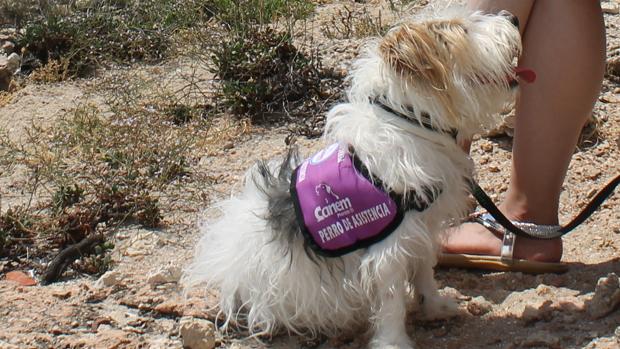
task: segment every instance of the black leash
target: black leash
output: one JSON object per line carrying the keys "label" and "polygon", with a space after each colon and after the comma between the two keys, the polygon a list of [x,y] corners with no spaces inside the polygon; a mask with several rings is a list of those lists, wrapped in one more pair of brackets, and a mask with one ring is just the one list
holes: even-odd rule
{"label": "black leash", "polygon": [[[589,218],[614,191],[616,187],[620,184],[620,175],[618,175],[599,191],[595,196],[581,212],[567,224],[561,227],[556,231],[552,233],[538,233],[528,232],[514,225],[497,207],[486,193],[473,179],[470,182],[471,192],[481,206],[504,228],[518,236],[541,239],[551,239],[560,237],[570,232]],[[370,102],[375,105],[392,114],[425,129],[450,136],[456,141],[459,130],[452,129],[446,130],[438,128],[432,125],[430,115],[425,112],[421,112],[419,120],[415,115],[414,109],[410,107],[406,108],[410,115],[405,114],[395,110],[382,102],[380,98],[371,98]]]}
{"label": "black leash", "polygon": [[473,179],[470,183],[472,193],[480,205],[501,225],[506,229],[516,235],[530,238],[547,239],[558,238],[568,233],[581,224],[592,215],[609,196],[613,193],[615,189],[620,183],[620,175],[618,175],[602,188],[581,212],[567,224],[560,227],[556,233],[548,235],[534,235],[517,227],[507,218],[503,214],[497,207],[492,200]]}

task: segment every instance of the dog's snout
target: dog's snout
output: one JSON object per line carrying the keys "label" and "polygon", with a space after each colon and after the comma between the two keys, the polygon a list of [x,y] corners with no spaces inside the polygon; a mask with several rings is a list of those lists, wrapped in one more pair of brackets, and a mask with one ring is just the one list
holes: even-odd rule
{"label": "dog's snout", "polygon": [[520,24],[518,17],[509,12],[504,10],[505,11],[501,11],[499,14],[504,17],[512,23],[515,27],[519,28],[519,24]]}

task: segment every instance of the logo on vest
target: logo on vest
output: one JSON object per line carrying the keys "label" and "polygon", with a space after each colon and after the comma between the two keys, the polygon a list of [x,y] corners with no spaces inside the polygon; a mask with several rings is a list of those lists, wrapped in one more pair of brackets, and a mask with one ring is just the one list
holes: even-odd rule
{"label": "logo on vest", "polygon": [[334,215],[350,210],[352,207],[351,200],[347,197],[340,199],[340,196],[334,192],[330,186],[324,183],[319,183],[315,188],[315,192],[317,196],[322,197],[326,204],[325,206],[317,206],[314,211],[315,217],[318,223]]}

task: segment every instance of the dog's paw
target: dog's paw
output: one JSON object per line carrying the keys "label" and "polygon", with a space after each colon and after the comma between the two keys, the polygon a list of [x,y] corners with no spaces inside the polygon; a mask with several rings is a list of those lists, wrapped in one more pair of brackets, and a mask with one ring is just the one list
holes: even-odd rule
{"label": "dog's paw", "polygon": [[453,299],[446,296],[442,296],[438,295],[438,296],[430,298],[431,297],[425,297],[421,299],[421,307],[424,314],[424,318],[429,320],[444,319],[453,317],[458,316],[461,312],[458,307],[458,303]]}
{"label": "dog's paw", "polygon": [[378,339],[372,341],[369,346],[370,349],[415,349],[415,347],[409,338],[395,341],[390,341]]}

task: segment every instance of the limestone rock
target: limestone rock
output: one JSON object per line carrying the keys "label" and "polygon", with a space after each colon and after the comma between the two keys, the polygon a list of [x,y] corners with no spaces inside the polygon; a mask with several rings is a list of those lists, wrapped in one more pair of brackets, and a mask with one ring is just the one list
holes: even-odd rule
{"label": "limestone rock", "polygon": [[119,272],[115,271],[109,271],[105,273],[97,280],[95,286],[99,288],[106,287],[113,287],[121,284],[122,276]]}
{"label": "limestone rock", "polygon": [[215,336],[214,325],[209,321],[191,317],[183,317],[180,321],[180,326],[179,333],[182,340],[183,346],[192,349],[213,349],[215,346]]}
{"label": "limestone rock", "polygon": [[594,294],[591,300],[585,303],[587,310],[591,317],[595,319],[601,318],[611,313],[620,306],[620,281],[618,275],[611,273],[604,277],[600,278],[597,283]]}
{"label": "limestone rock", "polygon": [[618,5],[614,2],[603,2],[602,1],[601,6],[603,13],[612,14],[616,14],[620,13],[620,9]]}
{"label": "limestone rock", "polygon": [[14,52],[15,50],[15,44],[11,41],[0,41],[1,42],[2,42],[0,46],[0,50],[4,52],[4,53],[8,55]]}
{"label": "limestone rock", "polygon": [[13,52],[9,57],[0,55],[0,89],[5,91],[9,89],[10,84],[13,74],[19,69],[21,61],[20,56]]}
{"label": "limestone rock", "polygon": [[554,310],[553,301],[541,296],[536,290],[527,290],[521,293],[513,293],[506,298],[502,304],[500,312],[513,317],[518,318],[527,323],[540,320],[549,320],[552,318]]}
{"label": "limestone rock", "polygon": [[154,286],[161,284],[168,283],[175,283],[179,281],[182,275],[182,268],[175,264],[170,264],[157,270],[150,273],[148,277],[147,282],[149,285]]}

